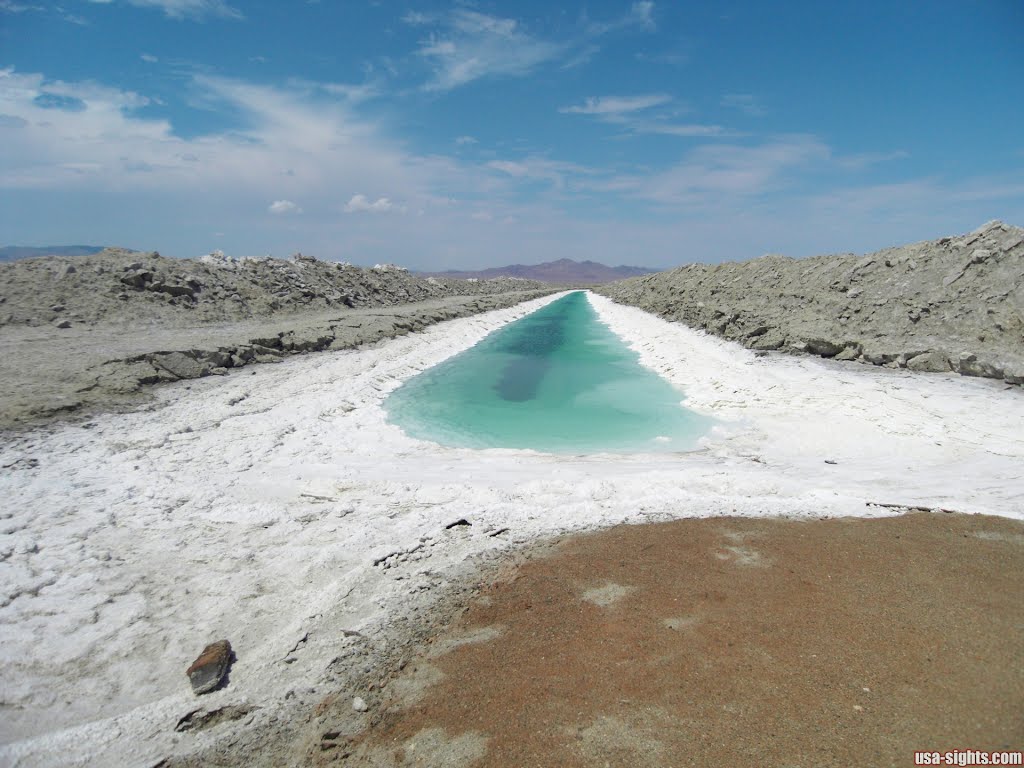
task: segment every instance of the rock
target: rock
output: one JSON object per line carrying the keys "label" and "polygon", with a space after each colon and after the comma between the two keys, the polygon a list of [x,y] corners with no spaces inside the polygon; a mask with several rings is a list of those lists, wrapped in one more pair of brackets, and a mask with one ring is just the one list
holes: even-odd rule
{"label": "rock", "polygon": [[199,709],[193,710],[181,717],[175,727],[175,732],[200,731],[227,722],[238,720],[258,709],[244,701],[237,704],[228,705],[210,710]]}
{"label": "rock", "polygon": [[207,645],[199,656],[186,671],[193,691],[197,695],[202,695],[219,687],[227,674],[233,658],[232,648],[228,640],[222,640]]}
{"label": "rock", "polygon": [[854,360],[861,356],[861,348],[859,344],[854,343],[847,346],[839,353],[833,358],[841,361]]}
{"label": "rock", "polygon": [[948,372],[952,370],[948,356],[941,352],[935,351],[930,351],[923,353],[914,355],[906,361],[906,366],[909,370],[925,372]]}
{"label": "rock", "polygon": [[765,333],[753,338],[748,345],[751,349],[769,351],[781,349],[785,345],[786,338],[781,332],[776,329],[772,329]]}
{"label": "rock", "polygon": [[228,350],[222,349],[212,351],[203,353],[203,359],[211,365],[218,368],[228,368],[233,367],[234,363],[232,354]]}
{"label": "rock", "polygon": [[186,296],[194,299],[195,289],[191,286],[160,282],[154,282],[146,286],[148,290],[166,294],[172,297]]}
{"label": "rock", "polygon": [[152,272],[142,270],[138,270],[128,273],[120,278],[120,282],[128,286],[138,289],[144,289],[146,285],[152,281],[154,276]]}
{"label": "rock", "polygon": [[888,352],[884,352],[872,350],[866,350],[861,354],[864,360],[872,364],[880,366],[887,365],[897,360],[899,354]]}
{"label": "rock", "polygon": [[71,327],[71,322],[66,319],[58,318],[53,321],[54,326],[59,329],[66,329]]}
{"label": "rock", "polygon": [[334,340],[334,333],[325,332],[321,329],[308,329],[300,331],[290,331],[281,338],[280,342],[285,349],[304,352],[321,350],[327,348]]}
{"label": "rock", "polygon": [[212,366],[208,363],[198,360],[194,356],[181,352],[163,352],[153,354],[150,358],[153,364],[165,370],[180,379],[189,379],[198,378],[208,375]]}
{"label": "rock", "polygon": [[806,340],[805,344],[806,352],[824,357],[834,357],[840,353],[846,347],[845,343],[838,343],[822,338],[815,338]]}
{"label": "rock", "polygon": [[364,699],[360,697],[356,697],[353,699],[352,706],[353,710],[360,712],[364,712],[368,711],[368,706]]}
{"label": "rock", "polygon": [[280,336],[264,337],[250,339],[250,343],[252,344],[255,351],[260,354],[267,354],[282,348],[282,340]]}
{"label": "rock", "polygon": [[975,354],[965,352],[960,355],[956,362],[956,370],[963,375],[980,377],[986,375],[986,368],[984,364],[980,362]]}

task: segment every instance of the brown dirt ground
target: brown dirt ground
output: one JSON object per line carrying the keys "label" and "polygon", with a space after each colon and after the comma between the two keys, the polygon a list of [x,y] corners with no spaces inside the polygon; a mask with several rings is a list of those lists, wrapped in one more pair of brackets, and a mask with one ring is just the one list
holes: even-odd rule
{"label": "brown dirt ground", "polygon": [[465,610],[381,689],[366,692],[371,724],[358,739],[324,747],[313,763],[361,766],[910,766],[914,749],[1022,749],[1024,731],[1024,523],[983,516],[918,513],[883,519],[787,520],[716,518],[617,528],[567,539],[483,587]]}

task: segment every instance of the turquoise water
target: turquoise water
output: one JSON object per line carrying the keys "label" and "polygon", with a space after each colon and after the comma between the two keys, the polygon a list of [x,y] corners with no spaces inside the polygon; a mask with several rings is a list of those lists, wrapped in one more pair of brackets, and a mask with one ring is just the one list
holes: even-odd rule
{"label": "turquoise water", "polygon": [[558,453],[674,451],[689,450],[714,422],[679,405],[683,393],[638,362],[638,357],[599,320],[583,292],[574,292],[496,331],[471,348],[406,381],[384,401],[389,420],[411,436],[450,446],[480,448],[525,448]]}

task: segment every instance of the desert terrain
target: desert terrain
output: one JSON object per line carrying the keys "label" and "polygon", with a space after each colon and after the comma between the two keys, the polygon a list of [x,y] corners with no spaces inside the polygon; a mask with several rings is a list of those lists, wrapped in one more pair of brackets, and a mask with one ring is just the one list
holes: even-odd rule
{"label": "desert terrain", "polygon": [[[421,278],[385,264],[369,270],[302,257],[289,260],[174,259],[124,251],[0,264],[2,523],[0,619],[0,762],[12,765],[712,765],[743,760],[783,765],[908,764],[914,748],[1019,749],[1024,535],[1023,230],[993,222],[973,232],[868,255],[694,266],[607,285],[587,296],[598,316],[651,368],[681,390],[683,404],[717,420],[696,452],[654,455],[548,455],[533,451],[454,449],[410,438],[388,421],[380,403],[402,382],[560,296],[560,287],[507,279],[468,281]],[[208,642],[229,639],[236,656],[225,685],[201,697],[192,693],[185,671]]]}

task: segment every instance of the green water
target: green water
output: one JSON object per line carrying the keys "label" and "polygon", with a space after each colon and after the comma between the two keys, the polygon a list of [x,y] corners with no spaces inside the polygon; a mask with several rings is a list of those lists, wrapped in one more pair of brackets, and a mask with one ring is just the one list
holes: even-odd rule
{"label": "green water", "polygon": [[496,331],[471,348],[408,380],[383,403],[390,422],[414,437],[450,446],[480,448],[525,448],[558,453],[676,451],[689,450],[714,422],[679,405],[683,393],[638,362],[638,358],[599,320],[583,292],[574,292]]}

